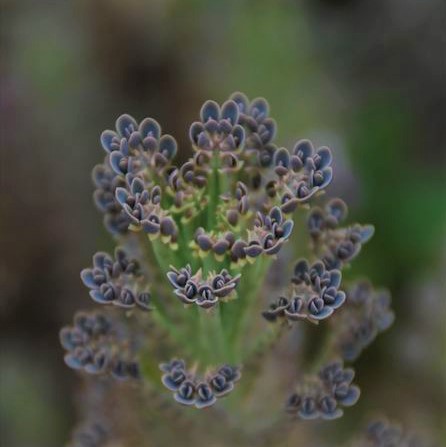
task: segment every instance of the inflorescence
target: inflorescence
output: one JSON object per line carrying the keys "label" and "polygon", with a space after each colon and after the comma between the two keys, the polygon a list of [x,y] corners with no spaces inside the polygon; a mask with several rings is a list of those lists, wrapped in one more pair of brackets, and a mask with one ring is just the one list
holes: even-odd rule
{"label": "inflorescence", "polygon": [[205,281],[202,277],[202,271],[200,270],[193,275],[189,264],[187,266],[178,270],[173,267],[167,274],[168,279],[174,288],[174,292],[184,304],[190,304],[194,303],[205,309],[215,306],[219,300],[234,298],[234,292],[240,278],[240,274],[233,278],[225,268],[219,273],[211,272]]}
{"label": "inflorescence", "polygon": [[190,370],[186,370],[186,363],[182,360],[174,359],[167,363],[160,364],[160,370],[164,373],[162,377],[162,382],[166,388],[174,393],[174,399],[181,404],[188,406],[194,406],[199,409],[209,407],[216,403],[217,399],[225,396],[231,392],[234,388],[234,384],[240,379],[241,375],[239,368],[225,364],[214,371],[206,373],[205,378],[197,376],[195,372]]}
{"label": "inflorescence", "polygon": [[344,369],[342,363],[338,362],[334,362],[329,364],[321,369],[317,377],[313,376],[305,377],[299,384],[296,391],[288,399],[286,403],[286,411],[291,414],[297,416],[302,419],[315,419],[319,418],[327,420],[336,419],[343,415],[343,411],[341,407],[345,407],[353,405],[357,402],[360,394],[359,388],[351,383],[354,377],[354,371],[350,368]]}
{"label": "inflorescence", "polygon": [[139,264],[136,260],[129,260],[124,250],[117,248],[115,251],[115,261],[111,256],[106,253],[100,252],[96,253],[93,258],[93,267],[82,270],[81,275],[82,282],[90,289],[90,296],[96,303],[103,304],[112,304],[122,308],[129,309],[137,306],[143,310],[150,310],[150,305],[151,297],[149,292],[144,289],[144,279],[141,274]]}
{"label": "inflorescence", "polygon": [[76,370],[81,370],[89,374],[100,375],[110,375],[118,380],[139,379],[139,366],[129,345],[124,328],[120,327],[120,323],[113,320],[100,313],[91,313],[79,312],[75,314],[73,326],[63,328],[60,333],[60,342],[67,352],[64,358],[67,365]]}
{"label": "inflorescence", "polygon": [[[104,161],[93,169],[95,203],[104,216],[104,225],[119,244],[113,257],[101,251],[94,255],[92,267],[82,270],[81,278],[94,302],[102,305],[102,313],[77,313],[72,326],[62,329],[60,336],[67,366],[91,374],[105,374],[120,378],[140,378],[139,384],[150,384],[156,389],[161,383],[172,392],[177,402],[197,408],[209,407],[231,391],[240,377],[240,366],[249,364],[258,332],[260,313],[270,323],[286,322],[290,330],[304,320],[324,326],[327,319],[333,322],[330,338],[331,350],[317,363],[327,365],[317,374],[307,374],[297,385],[286,406],[287,411],[302,419],[335,419],[342,415],[344,407],[353,405],[359,397],[359,389],[351,383],[355,372],[340,362],[327,363],[335,355],[351,362],[382,331],[389,327],[393,320],[389,296],[384,292],[374,292],[369,283],[343,284],[343,269],[351,263],[375,231],[371,225],[345,224],[348,208],[341,199],[324,199],[324,193],[333,176],[331,151],[326,147],[315,148],[309,140],[299,140],[290,150],[276,145],[277,123],[270,117],[268,103],[262,98],[251,100],[241,93],[235,93],[221,105],[213,101],[206,101],[188,131],[193,153],[183,164],[176,165],[177,143],[173,137],[163,133],[160,125],[150,117],[139,122],[129,115],[119,116],[114,130],[103,131],[100,140],[106,155]],[[307,257],[296,262],[287,289],[278,291],[265,281],[266,272],[285,247]],[[173,352],[167,352],[150,343],[149,322],[166,334],[166,343]],[[165,360],[178,355],[192,358],[193,367],[187,370],[184,360]],[[264,297],[280,297],[265,305]],[[306,233],[309,244],[301,245]],[[296,229],[296,222],[307,223]]]}
{"label": "inflorescence", "polygon": [[263,316],[269,321],[275,321],[279,318],[285,318],[290,322],[307,319],[311,322],[316,323],[332,315],[335,309],[338,309],[345,301],[345,292],[338,290],[341,283],[342,276],[340,270],[327,270],[322,262],[319,261],[310,266],[306,260],[299,260],[294,267],[294,275],[291,280],[291,289],[289,298],[281,297],[275,302],[271,304],[269,309],[263,312]]}

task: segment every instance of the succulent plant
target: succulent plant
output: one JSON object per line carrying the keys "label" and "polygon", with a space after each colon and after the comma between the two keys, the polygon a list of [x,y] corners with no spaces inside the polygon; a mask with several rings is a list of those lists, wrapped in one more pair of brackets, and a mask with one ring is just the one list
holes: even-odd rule
{"label": "succulent plant", "polygon": [[[290,150],[275,145],[276,123],[269,115],[269,104],[262,98],[251,100],[241,93],[235,93],[221,105],[213,101],[204,102],[197,121],[190,126],[191,157],[182,164],[176,166],[177,144],[173,137],[163,133],[160,125],[150,117],[139,122],[129,115],[119,116],[114,130],[104,130],[100,139],[105,155],[104,162],[93,168],[94,200],[104,219],[105,226],[119,246],[113,256],[103,252],[94,254],[93,266],[82,270],[81,277],[93,301],[101,306],[101,313],[76,313],[73,325],[62,329],[60,335],[67,365],[83,373],[117,379],[130,379],[134,386],[148,389],[171,402],[201,410],[213,406],[231,415],[236,414],[243,400],[255,392],[255,377],[260,373],[262,361],[286,332],[293,333],[311,322],[329,334],[312,366],[305,367],[294,379],[294,388],[281,397],[277,413],[303,419],[335,419],[359,399],[359,388],[352,384],[354,370],[342,363],[353,361],[378,333],[390,326],[393,320],[388,294],[374,292],[369,284],[345,285],[342,273],[373,234],[373,226],[354,224],[341,227],[347,216],[347,207],[341,199],[326,199],[325,192],[333,177],[332,152],[326,147],[315,148],[309,140],[299,140]],[[279,281],[268,281],[272,271]],[[276,284],[289,283],[280,291]]]}

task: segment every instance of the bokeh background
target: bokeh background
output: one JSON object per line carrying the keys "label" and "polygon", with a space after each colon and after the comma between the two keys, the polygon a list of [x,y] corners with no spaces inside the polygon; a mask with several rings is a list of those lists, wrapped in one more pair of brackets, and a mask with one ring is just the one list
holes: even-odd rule
{"label": "bokeh background", "polygon": [[232,91],[241,90],[251,97],[266,96],[279,126],[278,143],[289,146],[297,138],[307,137],[332,148],[335,154],[335,180],[329,194],[341,194],[350,205],[352,218],[376,225],[376,236],[354,264],[353,273],[363,274],[391,290],[397,319],[392,329],[378,338],[357,363],[358,382],[363,391],[359,404],[339,421],[327,446],[343,441],[362,426],[368,415],[384,414],[443,446],[446,441],[446,5],[443,0],[226,0],[77,0],[2,0],[1,5],[0,123],[1,137],[0,248],[0,355],[0,440],[7,447],[49,447],[63,445],[76,419],[75,396],[80,381],[64,366],[57,336],[59,328],[70,320],[74,309],[89,307],[90,301],[79,280],[79,272],[97,249],[109,249],[112,244],[92,203],[91,167],[103,159],[98,139],[101,130],[111,127],[118,114],[126,111],[138,118],[150,115],[158,120],[187,153],[187,130],[205,99],[224,100]]}

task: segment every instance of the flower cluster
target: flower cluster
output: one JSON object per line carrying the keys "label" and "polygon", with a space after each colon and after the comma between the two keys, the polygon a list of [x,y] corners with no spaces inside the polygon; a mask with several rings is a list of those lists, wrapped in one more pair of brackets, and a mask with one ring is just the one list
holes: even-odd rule
{"label": "flower cluster", "polygon": [[400,427],[392,424],[384,420],[378,420],[369,424],[363,436],[358,441],[354,443],[354,447],[422,447],[425,445],[419,438],[414,435],[404,433]]}
{"label": "flower cluster", "polygon": [[374,291],[372,285],[367,281],[360,281],[347,290],[346,309],[338,315],[334,321],[334,336],[337,350],[344,359],[348,361],[352,361],[356,359],[365,348],[370,345],[379,333],[384,331],[390,327],[394,319],[394,315],[390,307],[391,298],[387,291]]}
{"label": "flower cluster", "polygon": [[116,188],[125,186],[125,179],[114,172],[108,164],[104,163],[96,166],[92,172],[93,182],[96,188],[93,196],[96,206],[104,215],[104,224],[107,230],[113,235],[126,233],[130,222],[128,217],[115,197]]}
{"label": "flower cluster", "polygon": [[116,131],[106,130],[101,134],[101,143],[103,148],[110,156],[110,165],[117,174],[124,174],[131,173],[136,174],[142,172],[145,168],[150,167],[156,171],[160,171],[172,161],[177,151],[177,145],[175,139],[169,135],[162,135],[160,126],[153,118],[146,118],[139,125],[134,118],[127,114],[123,114],[116,120]]}
{"label": "flower cluster", "polygon": [[[263,398],[264,383],[255,380],[263,359],[285,330],[295,330],[302,319],[316,324],[332,316],[333,326],[328,325],[327,346],[322,346],[320,358],[310,369],[327,363],[333,354],[351,361],[381,331],[390,325],[394,316],[389,309],[389,298],[364,286],[349,289],[346,299],[341,270],[352,261],[373,234],[373,227],[355,224],[341,228],[347,214],[346,205],[339,199],[324,201],[320,199],[332,179],[332,153],[327,147],[315,148],[309,140],[299,140],[290,150],[276,145],[277,123],[270,117],[268,103],[262,97],[251,100],[241,93],[235,93],[221,104],[208,100],[201,108],[199,119],[190,126],[191,155],[181,164],[176,164],[177,145],[173,137],[163,134],[159,123],[148,117],[139,122],[129,115],[121,115],[116,122],[116,129],[103,131],[100,142],[106,154],[104,162],[93,169],[95,203],[104,215],[104,223],[119,245],[113,256],[100,252],[93,256],[93,267],[82,270],[81,278],[95,302],[102,305],[103,314],[77,313],[73,325],[62,329],[60,336],[68,366],[88,373],[112,375],[117,378],[140,378],[152,395],[165,402],[160,390],[160,380],[179,403],[197,408],[207,408],[234,389],[242,366],[247,373],[229,402],[236,418],[251,404],[250,390],[254,405]],[[341,416],[344,407],[354,404],[359,396],[359,389],[352,384],[354,372],[338,362],[325,366],[318,374],[306,373],[287,402],[287,411],[304,419],[333,419]],[[285,249],[301,248],[308,258],[297,262],[287,289],[262,315],[267,320],[292,323],[267,326],[259,316],[265,297],[278,295],[276,287],[285,281],[267,281],[269,268]],[[175,360],[159,365],[160,359],[185,355],[197,366],[187,369],[184,360]],[[282,266],[297,254],[289,253],[273,267],[275,275],[282,275]],[[296,240],[290,243],[296,223],[306,215],[308,224],[296,232]],[[131,308],[153,312],[130,312]],[[189,307],[187,311],[173,297]],[[198,376],[197,368],[205,372]]]}
{"label": "flower cluster", "polygon": [[171,242],[175,242],[177,235],[177,228],[173,219],[164,211],[160,208],[161,196],[161,190],[159,186],[150,187],[139,177],[128,174],[125,177],[125,187],[120,187],[116,188],[115,193],[116,198],[126,215],[134,231],[142,231],[153,239],[160,236]]}
{"label": "flower cluster", "polygon": [[201,167],[208,168],[214,153],[218,153],[221,163],[222,161],[223,171],[237,169],[241,167],[237,155],[243,148],[245,137],[245,133],[243,127],[238,123],[239,119],[239,110],[236,103],[232,100],[228,100],[220,107],[215,101],[208,101],[201,107],[200,116],[201,121],[195,122],[191,125],[189,134],[194,150],[196,151],[194,159],[196,164]]}
{"label": "flower cluster", "polygon": [[316,323],[328,317],[345,302],[346,297],[344,292],[338,289],[341,283],[342,276],[340,270],[327,270],[322,262],[319,261],[310,266],[306,260],[299,260],[294,267],[294,275],[291,281],[291,290],[289,298],[281,297],[275,302],[262,314],[266,320],[274,322],[279,318],[284,318],[290,321],[294,321],[307,319],[311,322]]}
{"label": "flower cluster", "polygon": [[325,265],[330,269],[340,268],[354,259],[359,253],[363,244],[370,240],[374,233],[374,227],[370,225],[364,226],[357,224],[347,227],[338,227],[346,219],[347,213],[347,206],[341,199],[332,199],[322,208],[316,207],[312,209],[308,216],[307,225],[315,247],[315,251],[319,254]]}
{"label": "flower cluster", "polygon": [[299,384],[298,388],[288,399],[286,403],[286,411],[291,414],[303,419],[315,419],[319,418],[329,420],[341,417],[343,413],[342,407],[354,405],[358,399],[360,394],[359,388],[351,383],[354,377],[354,371],[348,368],[344,369],[341,362],[335,362],[327,365],[320,370],[318,377],[311,376]]}
{"label": "flower cluster", "polygon": [[[274,207],[267,213],[257,212],[251,228],[247,231],[248,235],[247,239],[241,238],[236,239],[234,233],[229,231],[220,236],[215,236],[206,232],[203,228],[199,228],[196,232],[193,248],[197,249],[199,253],[205,254],[212,251],[218,260],[227,251],[231,262],[243,265],[247,260],[255,258],[263,254],[268,255],[274,255],[278,253],[285,241],[289,240],[293,227],[293,221],[289,219],[285,219],[282,212],[279,207]],[[228,221],[237,221],[236,212],[229,214]]]}
{"label": "flower cluster", "polygon": [[229,299],[234,297],[235,289],[240,279],[240,275],[232,277],[226,269],[222,269],[220,273],[210,273],[205,281],[203,278],[201,269],[193,275],[189,264],[186,267],[178,269],[172,266],[170,271],[167,274],[168,279],[174,288],[174,292],[181,301],[185,304],[190,304],[195,303],[200,307],[206,309],[213,307],[222,299]]}
{"label": "flower cluster", "polygon": [[115,251],[115,259],[106,253],[102,252],[97,252],[93,257],[93,267],[82,270],[81,275],[82,282],[90,289],[90,296],[96,303],[103,304],[112,304],[122,308],[129,309],[137,306],[144,310],[150,310],[150,303],[151,297],[149,292],[143,290],[144,282],[140,270],[139,263],[135,260],[129,260],[124,250],[118,247]]}
{"label": "flower cluster", "polygon": [[274,157],[275,172],[279,178],[275,181],[271,181],[267,187],[271,195],[278,195],[280,199],[282,211],[288,214],[295,211],[299,203],[305,203],[318,192],[324,189],[332,181],[332,170],[331,166],[332,158],[331,151],[326,147],[322,147],[317,150],[315,150],[311,142],[307,140],[300,140],[295,145],[291,153],[285,148],[280,148],[275,152]]}
{"label": "flower cluster", "polygon": [[99,313],[92,313],[78,312],[74,318],[74,325],[65,327],[60,332],[60,342],[67,352],[64,358],[66,364],[71,368],[84,371],[89,374],[110,374],[115,378],[121,380],[139,378],[139,365],[132,357],[131,352],[126,348],[127,340],[115,321]]}
{"label": "flower cluster", "polygon": [[262,98],[257,98],[250,102],[244,93],[236,92],[229,98],[237,104],[239,111],[239,122],[243,127],[245,131],[245,159],[254,158],[254,162],[261,168],[267,168],[271,166],[276,147],[272,142],[276,133],[276,124],[274,120],[269,117],[269,106],[266,100]]}
{"label": "flower cluster", "polygon": [[186,365],[184,360],[173,359],[167,363],[160,364],[160,370],[164,373],[162,377],[162,382],[166,388],[174,393],[174,399],[181,404],[189,406],[194,406],[199,409],[208,407],[214,405],[219,397],[223,397],[230,393],[234,388],[234,383],[240,379],[241,375],[239,368],[228,365],[223,365],[215,371],[207,374],[204,378],[196,376],[195,372],[186,370]]}

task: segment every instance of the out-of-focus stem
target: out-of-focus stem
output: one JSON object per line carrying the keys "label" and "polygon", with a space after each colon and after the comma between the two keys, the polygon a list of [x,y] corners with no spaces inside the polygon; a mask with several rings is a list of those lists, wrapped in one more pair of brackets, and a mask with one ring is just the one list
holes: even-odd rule
{"label": "out-of-focus stem", "polygon": [[265,274],[270,264],[271,260],[264,257],[259,257],[254,264],[246,266],[242,273],[242,276],[238,293],[238,302],[228,304],[237,304],[236,312],[233,316],[233,321],[231,327],[231,332],[229,335],[231,343],[235,345],[236,358],[238,362],[243,356],[243,341],[245,333],[251,317],[251,312],[257,303],[258,294],[263,284]]}

